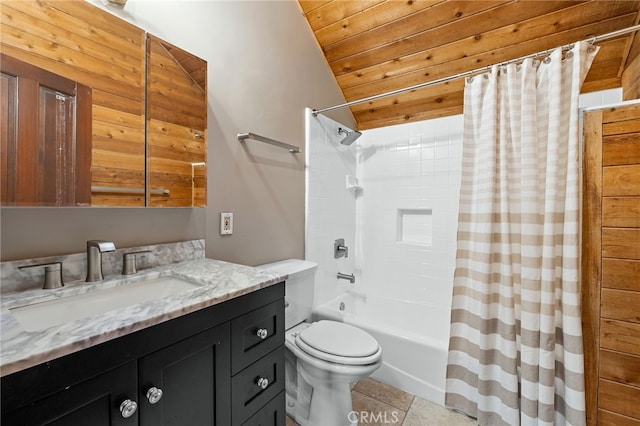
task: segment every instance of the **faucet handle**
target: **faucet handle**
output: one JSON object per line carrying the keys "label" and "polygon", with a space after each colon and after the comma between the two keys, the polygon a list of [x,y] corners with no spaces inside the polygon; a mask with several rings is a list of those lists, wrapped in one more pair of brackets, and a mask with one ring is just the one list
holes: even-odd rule
{"label": "faucet handle", "polygon": [[343,257],[347,258],[348,256],[348,248],[345,244],[345,240],[341,238],[342,239],[336,239],[334,242],[334,258],[337,259]]}
{"label": "faucet handle", "polygon": [[62,273],[62,262],[53,262],[49,263],[46,263],[30,265],[19,267],[19,269],[27,269],[39,267],[44,267],[45,269],[44,282],[43,289],[53,289],[63,287],[64,285]]}
{"label": "faucet handle", "polygon": [[151,253],[151,250],[141,250],[143,251],[138,251],[126,253],[123,256],[123,268],[122,275],[129,275],[137,273],[136,260],[136,255],[141,254],[147,253]]}

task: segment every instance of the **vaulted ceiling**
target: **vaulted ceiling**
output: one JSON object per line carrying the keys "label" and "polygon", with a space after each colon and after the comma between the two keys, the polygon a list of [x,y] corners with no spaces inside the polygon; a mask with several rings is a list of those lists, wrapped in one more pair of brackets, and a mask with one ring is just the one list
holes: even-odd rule
{"label": "vaulted ceiling", "polygon": [[[639,24],[640,16],[640,1],[599,0],[581,1],[506,0],[500,1],[466,0],[298,0],[303,12],[347,101],[352,101],[472,70]],[[429,87],[352,106],[351,110],[359,130],[461,113],[464,81],[458,79]],[[599,43],[601,47],[583,86],[583,92],[620,87],[622,73],[628,62],[640,52],[640,35],[630,34]]]}

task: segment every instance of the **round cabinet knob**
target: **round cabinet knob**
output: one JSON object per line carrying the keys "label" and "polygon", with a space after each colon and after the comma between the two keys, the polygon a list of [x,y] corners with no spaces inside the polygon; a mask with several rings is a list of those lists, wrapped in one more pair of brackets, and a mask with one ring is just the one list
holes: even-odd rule
{"label": "round cabinet knob", "polygon": [[267,388],[269,384],[269,380],[266,378],[264,378],[260,377],[257,382],[257,385],[263,390]]}
{"label": "round cabinet knob", "polygon": [[268,335],[268,330],[263,328],[261,328],[256,331],[256,334],[259,338],[264,340]]}
{"label": "round cabinet knob", "polygon": [[150,404],[154,404],[158,402],[162,397],[164,392],[160,389],[155,387],[152,387],[147,391],[146,396]]}
{"label": "round cabinet knob", "polygon": [[135,414],[137,410],[137,404],[136,402],[129,399],[125,399],[121,404],[119,408],[122,416],[124,418],[128,418]]}

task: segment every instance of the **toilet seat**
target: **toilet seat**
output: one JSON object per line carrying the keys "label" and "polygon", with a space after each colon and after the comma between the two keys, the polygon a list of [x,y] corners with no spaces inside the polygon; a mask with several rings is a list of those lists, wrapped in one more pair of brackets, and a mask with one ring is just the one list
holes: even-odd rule
{"label": "toilet seat", "polygon": [[296,334],[295,344],[302,350],[308,354],[319,359],[333,363],[349,365],[366,365],[376,363],[381,357],[381,349],[377,341],[366,332],[356,327],[340,322],[323,320],[315,323]]}

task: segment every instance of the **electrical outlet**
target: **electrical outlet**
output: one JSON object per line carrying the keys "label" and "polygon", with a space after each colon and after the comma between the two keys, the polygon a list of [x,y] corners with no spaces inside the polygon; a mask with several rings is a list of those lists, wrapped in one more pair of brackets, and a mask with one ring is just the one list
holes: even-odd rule
{"label": "electrical outlet", "polygon": [[233,213],[227,212],[222,212],[220,216],[220,234],[223,235],[231,235],[233,232]]}

